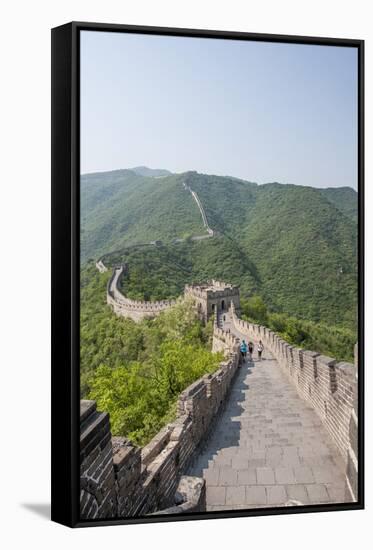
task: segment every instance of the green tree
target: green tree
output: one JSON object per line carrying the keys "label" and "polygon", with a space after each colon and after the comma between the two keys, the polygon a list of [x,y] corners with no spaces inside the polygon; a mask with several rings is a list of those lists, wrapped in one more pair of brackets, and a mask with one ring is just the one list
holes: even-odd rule
{"label": "green tree", "polygon": [[110,413],[112,434],[126,436],[136,444],[144,445],[156,434],[163,425],[175,417],[177,397],[187,386],[200,377],[217,369],[222,359],[222,355],[211,353],[212,323],[204,327],[197,317],[192,302],[187,300],[164,312],[156,318],[143,320],[139,323],[113,315],[102,298],[105,294],[108,273],[100,274],[91,266],[82,273],[81,338],[81,395],[97,401],[98,408]]}
{"label": "green tree", "polygon": [[241,301],[241,304],[243,315],[247,317],[248,319],[260,324],[264,324],[264,325],[268,323],[268,314],[267,307],[262,298],[258,295],[254,295],[247,299]]}

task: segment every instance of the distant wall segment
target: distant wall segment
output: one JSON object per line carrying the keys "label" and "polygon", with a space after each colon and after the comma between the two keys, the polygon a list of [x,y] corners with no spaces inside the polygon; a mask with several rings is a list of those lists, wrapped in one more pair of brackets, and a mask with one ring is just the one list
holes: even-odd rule
{"label": "distant wall segment", "polygon": [[214,236],[214,232],[209,225],[205,211],[201,201],[197,193],[191,189],[189,185],[184,182],[183,185],[186,190],[190,192],[198,207],[200,211],[204,227],[205,227],[209,237],[213,237]]}
{"label": "distant wall segment", "polygon": [[105,265],[102,260],[98,260],[95,265],[96,265],[96,267],[100,273],[103,273],[108,271],[107,267]]}
{"label": "distant wall segment", "polygon": [[211,317],[222,311],[228,311],[232,302],[238,312],[240,305],[239,291],[238,287],[222,282],[214,280],[208,283],[201,285],[186,285],[184,295],[175,300],[147,301],[133,300],[124,296],[120,289],[120,279],[128,273],[128,266],[125,264],[120,266],[114,267],[113,272],[108,282],[107,289],[107,303],[117,315],[133,319],[134,321],[138,322],[145,318],[154,317],[174,306],[185,298],[189,298],[193,300],[199,316],[203,321],[207,321]]}
{"label": "distant wall segment", "polygon": [[179,300],[145,301],[133,300],[124,296],[120,290],[119,285],[121,278],[128,272],[128,268],[125,264],[114,268],[113,273],[108,283],[107,292],[107,302],[116,314],[125,317],[130,318],[137,322],[138,322],[147,317],[153,317],[170,308],[177,304]]}

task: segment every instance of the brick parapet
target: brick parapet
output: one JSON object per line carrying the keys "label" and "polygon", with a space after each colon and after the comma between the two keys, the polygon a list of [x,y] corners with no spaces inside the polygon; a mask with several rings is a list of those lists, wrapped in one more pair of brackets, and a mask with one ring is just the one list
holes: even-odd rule
{"label": "brick parapet", "polygon": [[113,310],[117,315],[130,318],[137,322],[147,317],[153,317],[170,308],[177,304],[179,300],[144,301],[137,300],[133,300],[124,296],[120,290],[119,285],[121,278],[128,272],[128,268],[125,264],[114,268],[111,276],[108,282],[107,291],[107,304],[111,306]]}
{"label": "brick parapet", "polygon": [[[358,431],[358,403],[357,392],[354,392],[353,407],[349,424],[349,446],[347,452],[347,463],[346,474],[345,493],[346,499],[356,500],[358,496],[358,448],[359,444]],[[357,367],[358,359],[358,347],[355,345],[354,353],[355,357],[355,380],[357,385],[358,375],[358,371]]]}
{"label": "brick parapet", "polygon": [[117,505],[112,445],[109,421],[109,414],[96,411],[96,403],[92,401],[81,401],[80,428],[80,510],[82,519],[95,517],[106,518],[114,517],[117,512]]}
{"label": "brick parapet", "polygon": [[153,513],[152,515],[177,514],[183,514],[188,513],[201,512],[206,510],[206,483],[204,479],[190,476],[182,476],[179,483],[175,499],[176,503],[175,505],[158,512]]}
{"label": "brick parapet", "polygon": [[239,339],[232,334],[220,328],[217,324],[217,319],[215,315],[213,331],[213,336],[212,351],[215,352],[223,351],[225,355],[232,353],[231,352],[239,342]]}
{"label": "brick parapet", "polygon": [[261,339],[265,348],[271,352],[281,366],[286,372],[301,396],[312,405],[338,448],[343,459],[347,464],[348,458],[348,453],[352,445],[351,434],[355,429],[350,427],[357,394],[356,368],[352,363],[340,362],[333,358],[327,357],[313,351],[305,350],[289,344],[273,331],[265,327],[238,318],[232,307],[232,318],[234,327],[249,338],[257,341]]}
{"label": "brick parapet", "polygon": [[[211,304],[214,303],[218,307],[218,303],[225,300],[227,308],[232,300],[239,309],[239,288],[214,280],[210,283],[214,288],[195,285],[185,285],[184,294],[185,295],[173,300],[144,301],[127,298],[121,291],[119,287],[120,281],[125,274],[129,272],[126,264],[114,267],[113,272],[107,284],[107,303],[117,315],[133,319],[134,321],[138,322],[147,317],[154,317],[174,306],[185,298],[190,296],[195,301],[201,300],[203,304],[202,309],[199,313],[203,313],[203,319],[207,320],[210,315]],[[97,262],[96,266],[102,273],[102,262]]]}

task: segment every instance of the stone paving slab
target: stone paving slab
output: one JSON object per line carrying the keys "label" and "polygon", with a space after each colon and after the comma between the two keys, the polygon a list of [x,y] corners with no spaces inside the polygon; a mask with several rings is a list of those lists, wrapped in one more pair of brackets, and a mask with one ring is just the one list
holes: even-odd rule
{"label": "stone paving slab", "polygon": [[[344,464],[336,448],[330,439],[318,416],[309,404],[302,400],[276,361],[265,350],[264,359],[259,362],[254,355],[254,361],[246,364],[239,369],[223,411],[211,436],[189,473],[193,475],[203,476],[206,481],[207,510],[249,509],[272,506],[283,506],[290,501],[302,504],[334,503],[344,501]],[[231,328],[231,332],[241,335]]]}

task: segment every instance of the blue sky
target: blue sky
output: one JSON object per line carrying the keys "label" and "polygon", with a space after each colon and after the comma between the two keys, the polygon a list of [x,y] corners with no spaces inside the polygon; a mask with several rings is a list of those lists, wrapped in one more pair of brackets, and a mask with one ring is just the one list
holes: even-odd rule
{"label": "blue sky", "polygon": [[190,170],[206,173],[233,176],[261,183],[274,181],[320,187],[348,186],[357,188],[357,52],[355,48],[264,43],[230,40],[189,38],[83,31],[81,37],[81,173],[101,171],[145,165],[154,168],[166,168],[174,172]]}

